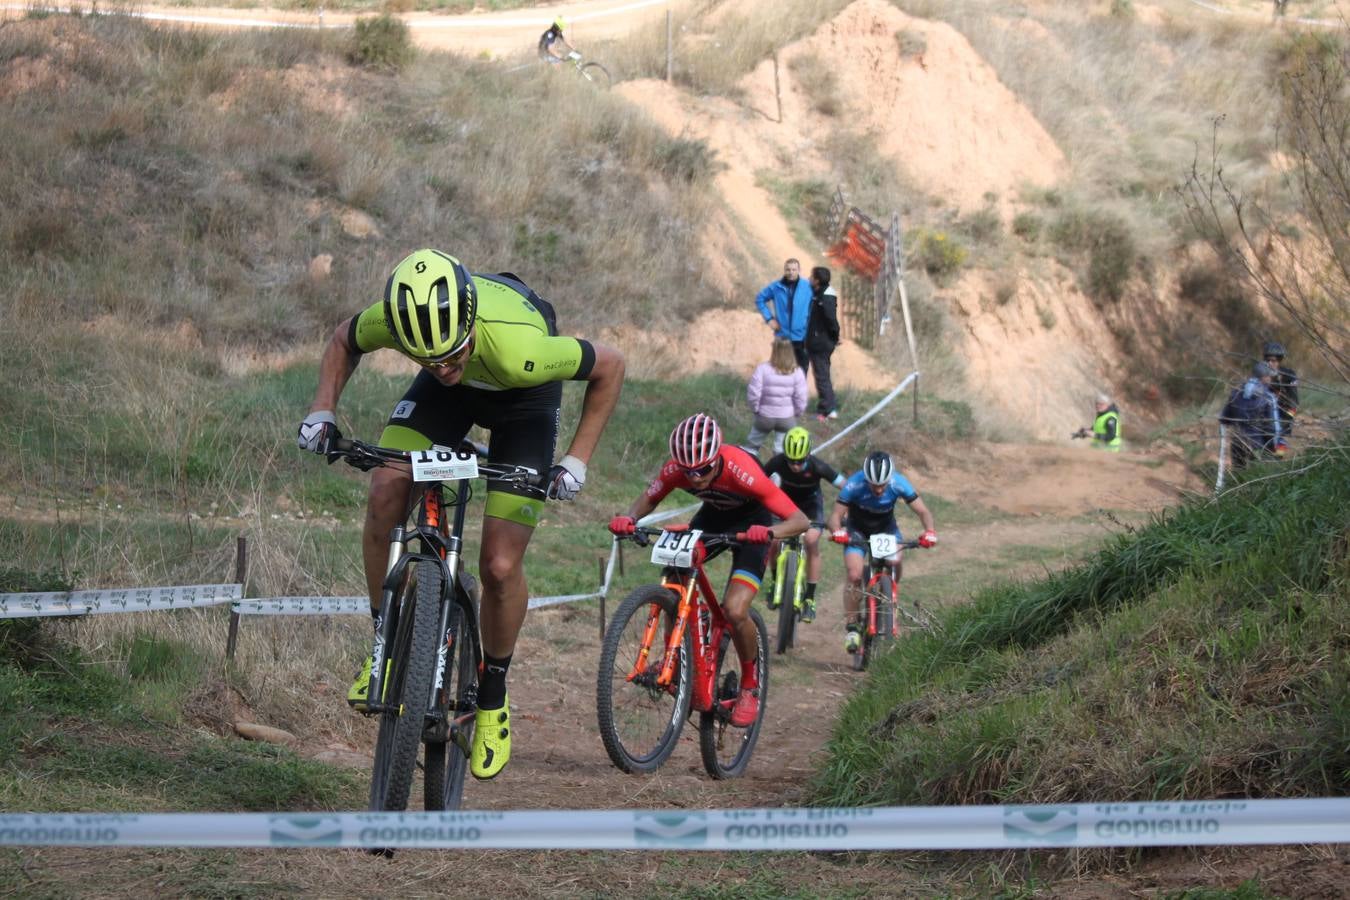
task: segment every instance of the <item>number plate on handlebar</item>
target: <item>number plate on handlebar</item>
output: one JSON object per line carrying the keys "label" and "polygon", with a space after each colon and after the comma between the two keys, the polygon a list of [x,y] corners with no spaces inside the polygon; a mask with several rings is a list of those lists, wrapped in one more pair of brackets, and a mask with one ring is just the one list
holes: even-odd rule
{"label": "number plate on handlebar", "polygon": [[434,445],[428,450],[412,452],[412,468],[414,480],[418,482],[433,481],[446,481],[476,478],[479,474],[477,454],[456,451],[449,448]]}
{"label": "number plate on handlebar", "polygon": [[664,531],[652,548],[651,562],[657,565],[684,568],[692,567],[694,549],[702,533],[701,530],[692,529],[683,531]]}
{"label": "number plate on handlebar", "polygon": [[898,542],[895,534],[884,533],[870,534],[869,541],[872,557],[887,558],[895,554],[898,548]]}

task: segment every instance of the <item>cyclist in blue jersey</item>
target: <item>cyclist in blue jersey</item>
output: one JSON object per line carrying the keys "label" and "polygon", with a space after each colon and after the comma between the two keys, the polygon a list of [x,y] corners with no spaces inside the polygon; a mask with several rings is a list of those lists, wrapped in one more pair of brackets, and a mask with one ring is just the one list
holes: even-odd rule
{"label": "cyclist in blue jersey", "polygon": [[[867,456],[863,469],[849,478],[841,490],[827,525],[837,540],[846,541],[851,530],[867,538],[874,534],[888,533],[902,539],[894,514],[896,503],[903,499],[918,517],[925,530],[918,540],[922,547],[934,547],[938,541],[933,516],[909,481],[895,469],[891,457],[883,451],[874,451]],[[860,601],[865,548],[846,546],[844,559],[847,578],[844,594],[846,621],[845,649],[852,655],[861,645]],[[901,554],[898,550],[889,560],[895,571],[896,582],[901,578]],[[846,515],[848,529],[843,528]]]}

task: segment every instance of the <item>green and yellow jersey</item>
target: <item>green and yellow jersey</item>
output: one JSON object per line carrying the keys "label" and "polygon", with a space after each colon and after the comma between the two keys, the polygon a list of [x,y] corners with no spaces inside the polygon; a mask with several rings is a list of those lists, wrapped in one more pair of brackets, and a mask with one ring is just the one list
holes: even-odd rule
{"label": "green and yellow jersey", "polygon": [[[477,290],[477,310],[474,341],[461,383],[470,387],[493,391],[533,387],[551,382],[588,379],[595,360],[595,352],[590,342],[576,338],[556,336],[551,309],[544,310],[506,278],[474,274],[472,278]],[[385,314],[384,303],[380,300],[352,319],[348,342],[358,353],[366,353],[381,349],[402,350]],[[513,282],[528,291],[523,283]]]}

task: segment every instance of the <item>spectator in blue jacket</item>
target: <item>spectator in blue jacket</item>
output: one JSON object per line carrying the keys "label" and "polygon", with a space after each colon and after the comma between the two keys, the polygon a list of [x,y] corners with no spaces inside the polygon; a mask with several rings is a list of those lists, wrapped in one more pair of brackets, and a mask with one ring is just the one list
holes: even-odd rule
{"label": "spectator in blue jacket", "polygon": [[1281,428],[1278,400],[1269,386],[1277,371],[1262,360],[1254,365],[1250,378],[1240,387],[1233,391],[1218,420],[1233,430],[1230,446],[1231,467],[1235,471],[1241,469],[1254,457],[1272,455],[1281,440]]}
{"label": "spectator in blue jacket", "polygon": [[792,344],[795,358],[799,367],[805,372],[808,367],[809,358],[805,345],[805,341],[812,300],[812,290],[810,284],[800,278],[801,268],[798,259],[791,258],[785,261],[783,278],[765,286],[756,297],[756,306],[768,325],[773,329],[775,338],[789,340]]}

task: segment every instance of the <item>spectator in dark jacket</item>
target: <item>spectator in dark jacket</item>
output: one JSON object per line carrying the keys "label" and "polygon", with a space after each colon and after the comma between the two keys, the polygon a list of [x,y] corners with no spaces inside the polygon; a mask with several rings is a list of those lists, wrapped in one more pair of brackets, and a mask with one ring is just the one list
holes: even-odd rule
{"label": "spectator in dark jacket", "polygon": [[809,282],[812,290],[812,302],[805,335],[805,345],[818,396],[817,409],[818,418],[822,420],[837,418],[836,400],[831,381],[831,356],[839,341],[840,329],[837,314],[837,295],[831,284],[831,270],[820,266],[812,268]]}
{"label": "spectator in dark jacket", "polygon": [[785,260],[783,277],[765,286],[756,297],[756,306],[764,320],[774,331],[775,338],[791,341],[798,366],[805,372],[808,366],[808,359],[804,344],[812,296],[811,287],[800,279],[800,263],[795,257]]}
{"label": "spectator in dark jacket", "polygon": [[1263,360],[1255,364],[1250,378],[1232,393],[1219,418],[1220,423],[1231,428],[1230,455],[1232,469],[1236,471],[1244,467],[1255,456],[1273,453],[1281,438],[1281,431],[1278,400],[1269,387],[1276,371]]}
{"label": "spectator in dark jacket", "polygon": [[1279,341],[1267,341],[1263,347],[1264,361],[1275,371],[1270,387],[1277,399],[1280,417],[1281,434],[1274,451],[1277,456],[1283,456],[1288,449],[1287,442],[1292,433],[1294,419],[1299,405],[1298,380],[1295,370],[1284,365],[1285,349]]}

